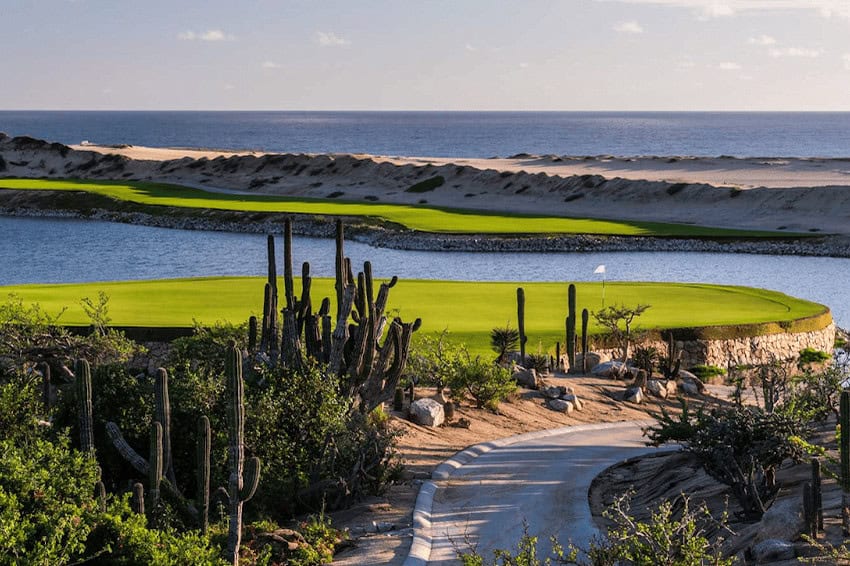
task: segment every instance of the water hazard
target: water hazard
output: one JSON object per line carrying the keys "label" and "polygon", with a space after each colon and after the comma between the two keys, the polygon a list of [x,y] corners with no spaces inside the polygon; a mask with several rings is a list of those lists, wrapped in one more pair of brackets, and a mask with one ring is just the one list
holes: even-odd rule
{"label": "water hazard", "polygon": [[[850,259],[834,258],[704,253],[638,252],[594,253],[486,253],[405,251],[378,248],[348,241],[346,252],[356,266],[371,259],[376,277],[398,276],[402,279],[438,279],[492,281],[594,281],[602,278],[593,272],[598,265],[605,264],[607,281],[672,281],[745,285],[772,289],[830,306],[837,324],[850,327],[850,277]],[[0,285],[189,277],[221,275],[264,275],[266,267],[265,236],[260,235],[178,230],[85,220],[0,217]],[[293,258],[297,266],[309,260],[314,276],[333,276],[335,247],[331,239],[295,238]]]}

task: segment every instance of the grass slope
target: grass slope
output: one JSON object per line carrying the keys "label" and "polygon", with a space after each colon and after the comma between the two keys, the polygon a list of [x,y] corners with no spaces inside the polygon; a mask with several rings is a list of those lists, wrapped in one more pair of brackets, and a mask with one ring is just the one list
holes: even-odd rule
{"label": "grass slope", "polygon": [[414,230],[438,233],[511,234],[593,234],[597,235],[744,238],[765,237],[792,237],[800,235],[760,231],[733,230],[678,224],[538,216],[407,205],[353,202],[255,195],[240,195],[212,193],[197,189],[161,183],[40,179],[0,179],[0,189],[25,190],[82,191],[122,201],[145,205],[234,211],[366,217],[398,224]]}
{"label": "grass slope", "polygon": [[[0,287],[0,302],[10,293],[18,295],[27,303],[37,302],[49,312],[56,313],[67,307],[59,322],[69,325],[87,325],[88,321],[79,305],[81,297],[95,297],[101,289],[110,297],[109,314],[115,326],[191,326],[194,320],[204,324],[227,320],[238,323],[261,311],[264,279],[257,277],[216,277],[208,278],[69,284],[47,284]],[[566,283],[510,283],[404,280],[392,289],[388,309],[406,319],[423,318],[422,332],[438,332],[448,328],[452,338],[465,341],[474,352],[489,351],[489,333],[492,328],[509,324],[516,329],[516,286],[521,285],[526,293],[526,331],[529,337],[528,351],[536,353],[539,343],[544,351],[554,348],[555,341],[563,341],[567,288]],[[772,291],[743,287],[694,284],[608,282],[606,286],[606,304],[620,303],[632,306],[640,303],[653,305],[640,319],[638,325],[641,329],[696,327],[790,321],[823,313],[824,306]],[[599,283],[576,283],[579,309],[598,310],[601,306],[601,288]],[[332,279],[316,278],[313,284],[313,302],[318,305],[321,297],[334,295]]]}

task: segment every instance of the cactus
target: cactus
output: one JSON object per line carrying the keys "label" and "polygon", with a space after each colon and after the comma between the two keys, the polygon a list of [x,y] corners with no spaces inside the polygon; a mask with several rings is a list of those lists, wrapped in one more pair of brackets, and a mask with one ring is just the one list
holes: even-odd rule
{"label": "cactus", "polygon": [[401,387],[397,387],[395,390],[393,408],[394,411],[399,412],[403,411],[404,392]]}
{"label": "cactus", "polygon": [[840,483],[842,490],[842,525],[845,536],[850,535],[850,391],[844,390],[840,396],[840,435],[839,439],[840,461]]}
{"label": "cactus", "polygon": [[818,531],[817,526],[817,512],[815,508],[815,497],[813,487],[810,482],[805,482],[803,488],[803,512],[804,534],[813,538],[817,538]]}
{"label": "cactus", "polygon": [[160,423],[162,430],[162,443],[163,473],[171,483],[176,484],[173,468],[170,437],[171,421],[171,412],[168,388],[168,374],[164,368],[158,368],[156,372],[154,386],[154,406],[155,410],[154,415],[154,420]]}
{"label": "cactus", "polygon": [[589,370],[588,365],[588,332],[589,312],[586,308],[582,310],[582,333],[581,344],[583,360],[582,361],[582,374],[587,375]]}
{"label": "cactus", "polygon": [[335,284],[337,311],[337,320],[341,318],[342,309],[344,302],[345,288],[346,286],[344,268],[345,270],[344,239],[343,225],[341,220],[337,220],[335,227],[336,252],[335,259]]}
{"label": "cactus", "polygon": [[144,492],[144,486],[139,482],[133,484],[133,493],[130,502],[132,511],[140,515],[144,515],[145,511]]}
{"label": "cactus", "polygon": [[257,317],[253,315],[249,317],[248,345],[248,352],[255,352],[257,348],[258,326],[258,322]]}
{"label": "cactus", "polygon": [[560,368],[561,358],[561,351],[560,346],[561,346],[560,342],[556,342],[555,357],[555,362],[554,367],[556,368]]}
{"label": "cactus", "polygon": [[676,347],[673,332],[669,330],[667,345],[667,353],[665,359],[661,362],[664,379],[669,380],[677,378],[681,367],[681,357],[682,353]]}
{"label": "cactus", "polygon": [[238,564],[239,547],[241,539],[243,503],[252,497],[257,487],[260,473],[260,461],[256,456],[245,462],[244,453],[244,426],[245,422],[244,405],[244,384],[242,378],[242,365],[241,354],[232,341],[226,351],[225,366],[228,394],[228,423],[229,441],[228,456],[230,467],[229,485],[228,487],[230,510],[227,557],[234,566]]}
{"label": "cactus", "polygon": [[525,350],[527,339],[525,332],[525,321],[524,317],[525,313],[525,297],[523,288],[519,287],[516,291],[517,299],[517,311],[519,336],[520,354],[520,361],[524,366],[526,357]]}
{"label": "cactus", "polygon": [[569,372],[574,372],[576,368],[575,350],[576,338],[576,288],[574,284],[570,284],[568,288],[568,315],[566,321],[566,345],[569,367]]}
{"label": "cactus", "polygon": [[196,505],[198,512],[198,524],[202,534],[206,534],[208,529],[210,470],[211,442],[211,431],[209,418],[205,416],[201,416],[198,421],[197,428],[196,453],[197,451],[197,482]]}
{"label": "cactus", "polygon": [[816,518],[815,533],[819,530],[823,530],[823,503],[822,490],[821,463],[818,458],[812,458],[811,465],[812,481],[811,479],[813,508]]}
{"label": "cactus", "polygon": [[149,487],[148,495],[150,499],[151,511],[157,507],[160,497],[160,490],[163,477],[163,428],[161,423],[154,421],[151,426],[150,445]]}
{"label": "cactus", "polygon": [[292,263],[292,228],[291,219],[286,218],[284,224],[284,288],[285,292],[286,308],[290,310],[294,308],[294,289]]}
{"label": "cactus", "polygon": [[78,406],[80,430],[80,436],[81,450],[92,458],[95,453],[93,430],[93,418],[91,372],[90,366],[87,360],[81,359],[76,361],[75,372],[75,379],[77,386]]}

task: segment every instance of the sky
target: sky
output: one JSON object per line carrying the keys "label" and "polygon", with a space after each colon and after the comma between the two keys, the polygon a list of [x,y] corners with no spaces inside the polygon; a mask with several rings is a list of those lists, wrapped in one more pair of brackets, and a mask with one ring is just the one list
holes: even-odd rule
{"label": "sky", "polygon": [[850,0],[344,0],[0,0],[0,109],[167,110],[749,110],[850,111]]}

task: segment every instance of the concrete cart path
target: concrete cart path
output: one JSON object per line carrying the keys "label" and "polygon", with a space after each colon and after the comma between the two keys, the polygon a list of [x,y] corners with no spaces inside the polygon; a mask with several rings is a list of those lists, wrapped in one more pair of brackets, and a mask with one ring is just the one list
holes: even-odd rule
{"label": "concrete cart path", "polygon": [[539,550],[549,551],[549,535],[557,535],[562,544],[571,541],[584,548],[597,531],[592,521],[588,500],[588,490],[593,479],[606,468],[624,460],[657,450],[645,446],[641,428],[647,421],[570,427],[518,436],[471,448],[457,455],[435,471],[433,501],[416,506],[420,518],[414,544],[406,564],[424,563],[425,554],[430,550],[428,564],[440,565],[459,564],[453,542],[464,550],[467,541],[477,545],[478,552],[490,559],[495,548],[513,548],[522,536],[523,520],[528,523],[530,533],[539,537]]}

